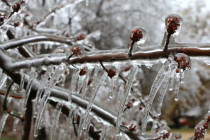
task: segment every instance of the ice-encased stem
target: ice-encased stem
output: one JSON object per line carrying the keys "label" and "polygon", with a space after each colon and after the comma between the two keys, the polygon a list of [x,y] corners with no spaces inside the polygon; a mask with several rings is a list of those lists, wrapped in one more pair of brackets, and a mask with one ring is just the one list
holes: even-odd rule
{"label": "ice-encased stem", "polygon": [[0,138],[2,133],[2,132],[4,128],[6,121],[9,115],[10,114],[4,113],[1,119],[0,124]]}
{"label": "ice-encased stem", "polygon": [[116,125],[116,135],[119,135],[120,133],[120,127],[122,119],[124,107],[125,107],[125,104],[128,98],[134,79],[134,75],[135,77],[138,68],[135,66],[131,69],[131,70],[129,74],[127,84],[126,82],[125,93],[123,99],[121,100],[118,113]]}
{"label": "ice-encased stem", "polygon": [[142,119],[142,132],[144,133],[146,130],[147,122],[147,118],[149,114],[152,104],[157,93],[164,80],[165,76],[165,72],[167,71],[168,65],[169,64],[167,60],[159,71],[152,85],[149,95],[149,97],[146,103],[143,114],[144,115]]}

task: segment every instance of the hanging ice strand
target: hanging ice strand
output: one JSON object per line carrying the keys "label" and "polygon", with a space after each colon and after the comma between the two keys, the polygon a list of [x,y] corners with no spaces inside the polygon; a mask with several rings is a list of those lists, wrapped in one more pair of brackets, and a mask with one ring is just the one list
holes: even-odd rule
{"label": "hanging ice strand", "polygon": [[174,93],[175,101],[178,101],[178,95],[180,86],[180,82],[181,83],[185,82],[183,81],[184,79],[184,72],[189,69],[190,69],[191,65],[191,62],[190,57],[183,53],[177,53],[174,57],[174,61],[177,62],[177,66],[178,65],[176,70],[175,77],[175,84],[173,90],[174,88]]}
{"label": "hanging ice strand", "polygon": [[102,74],[100,78],[98,78],[100,70],[99,72],[99,70],[97,66],[96,66],[94,74],[94,79],[98,79],[95,82],[93,88],[92,86],[93,92],[93,94],[90,100],[84,115],[83,116],[80,123],[78,133],[78,139],[80,139],[80,137],[82,134],[82,132],[83,130],[88,131],[87,126],[88,126],[88,122],[89,114],[91,110],[94,103],[95,98],[98,92],[100,87],[103,83],[107,77],[107,73],[104,71],[103,70]]}
{"label": "hanging ice strand", "polygon": [[152,106],[152,104],[156,95],[162,84],[165,81],[168,69],[169,62],[167,60],[159,71],[153,83],[150,91],[148,101],[147,99],[143,114],[142,123],[142,133],[145,133],[147,124],[147,120],[150,110]]}
{"label": "hanging ice strand", "polygon": [[131,69],[131,70],[128,77],[129,77],[128,81],[125,88],[125,93],[123,94],[125,94],[122,100],[121,99],[118,115],[116,125],[116,133],[117,139],[120,139],[120,127],[122,119],[123,112],[125,104],[130,92],[134,79],[134,77],[136,74],[138,68],[135,66]]}

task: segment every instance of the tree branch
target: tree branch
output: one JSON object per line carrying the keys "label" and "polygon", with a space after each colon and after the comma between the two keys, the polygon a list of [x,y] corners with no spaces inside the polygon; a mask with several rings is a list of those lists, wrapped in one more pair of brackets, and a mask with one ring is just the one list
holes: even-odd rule
{"label": "tree branch", "polygon": [[7,50],[8,49],[16,48],[16,47],[24,45],[30,43],[38,42],[42,41],[46,41],[57,42],[66,44],[71,45],[72,45],[73,40],[65,37],[60,37],[53,35],[33,35],[35,36],[30,36],[20,39],[16,40],[12,40],[0,45],[0,48]]}

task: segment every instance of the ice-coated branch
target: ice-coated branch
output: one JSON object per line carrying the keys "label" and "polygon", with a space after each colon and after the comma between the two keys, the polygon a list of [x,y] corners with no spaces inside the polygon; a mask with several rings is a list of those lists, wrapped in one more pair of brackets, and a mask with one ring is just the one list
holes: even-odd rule
{"label": "ice-coated branch", "polygon": [[[9,70],[9,67],[6,66],[8,61],[8,57],[4,55],[2,55],[3,53],[1,50],[0,56],[0,60],[1,66],[4,72],[13,79],[14,82],[20,85],[21,81],[21,77],[23,77],[20,73],[14,73]],[[116,121],[117,117],[100,107],[94,104],[93,103],[91,111],[108,122],[113,125],[116,125]],[[68,91],[62,88],[57,87],[51,90],[51,97],[54,97],[63,100],[68,101],[69,95]],[[38,90],[41,88],[45,88],[44,86],[40,84],[38,80],[33,80],[32,85],[30,96],[30,98],[35,98]],[[88,101],[81,98],[75,95],[72,95],[72,102],[78,105],[83,108],[87,108],[87,107],[89,103]],[[24,74],[24,77],[22,80],[23,80],[24,84],[23,83],[25,90],[30,81],[30,76]],[[138,135],[134,134],[130,132],[124,132],[132,138],[138,139]]]}
{"label": "ice-coated branch", "polygon": [[45,55],[37,57],[31,58],[27,58],[23,60],[19,61],[13,62],[11,68],[10,66],[10,71],[17,70],[22,68],[37,67],[44,65],[58,65],[64,62],[69,63],[67,64],[86,63],[97,62],[104,61],[102,62],[121,61],[125,61],[131,59],[131,60],[142,59],[152,59],[167,58],[170,54],[183,53],[189,56],[210,56],[210,46],[209,44],[209,48],[187,48],[189,47],[183,48],[173,48],[169,49],[165,52],[159,49],[151,51],[143,51],[145,52],[140,51],[135,53],[129,58],[127,54],[128,53],[107,53],[91,55],[80,57],[70,58],[72,59],[68,60],[68,56],[62,55]]}
{"label": "ice-coated branch", "polygon": [[64,37],[60,37],[53,35],[32,35],[34,36],[30,36],[22,38],[17,40],[17,39],[6,42],[5,43],[0,45],[0,48],[7,50],[7,49],[11,49],[27,44],[36,42],[45,41],[55,42],[62,43],[70,45],[72,45],[73,39],[71,39]]}

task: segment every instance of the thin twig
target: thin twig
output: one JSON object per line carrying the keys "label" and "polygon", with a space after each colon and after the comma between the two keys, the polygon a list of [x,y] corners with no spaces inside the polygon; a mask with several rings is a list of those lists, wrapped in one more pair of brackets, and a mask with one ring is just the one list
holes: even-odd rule
{"label": "thin twig", "polygon": [[100,64],[104,70],[108,73],[108,69],[103,65],[102,61],[100,61]]}
{"label": "thin twig", "polygon": [[131,59],[132,56],[132,53],[133,47],[135,43],[136,42],[132,41],[131,46],[130,45],[128,55]]}
{"label": "thin twig", "polygon": [[14,83],[13,81],[9,86],[5,95],[5,97],[3,103],[3,110],[9,114],[10,116],[18,118],[23,122],[24,120],[24,118],[20,116],[13,113],[12,114],[13,111],[9,109],[8,110],[7,103],[7,99],[9,95],[10,91],[11,88]]}
{"label": "thin twig", "polygon": [[165,53],[168,49],[168,45],[170,41],[171,33],[168,33],[167,36],[166,43],[163,50]]}

